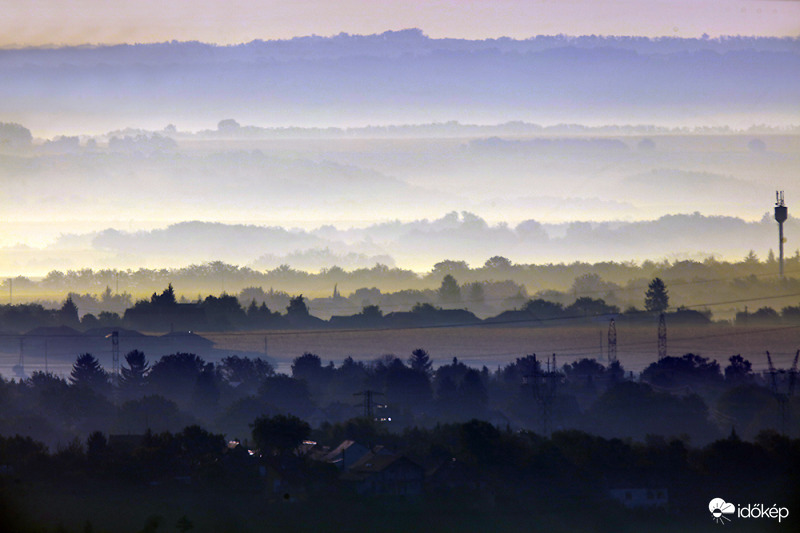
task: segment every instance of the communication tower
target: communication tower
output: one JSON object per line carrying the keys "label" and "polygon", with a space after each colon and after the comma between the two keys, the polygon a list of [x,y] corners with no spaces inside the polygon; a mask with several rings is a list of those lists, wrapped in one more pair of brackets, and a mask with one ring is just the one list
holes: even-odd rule
{"label": "communication tower", "polygon": [[776,191],[776,202],[774,212],[774,219],[778,222],[779,232],[779,274],[782,278],[784,275],[784,245],[785,239],[783,235],[783,223],[788,219],[788,211],[784,201],[784,191]]}

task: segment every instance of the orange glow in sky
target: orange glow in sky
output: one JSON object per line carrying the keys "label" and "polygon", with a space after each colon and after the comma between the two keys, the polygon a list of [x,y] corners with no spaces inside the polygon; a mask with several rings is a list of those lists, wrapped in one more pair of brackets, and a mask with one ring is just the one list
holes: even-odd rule
{"label": "orange glow in sky", "polygon": [[370,34],[417,27],[433,38],[446,37],[478,39],[506,36],[519,39],[541,34],[585,35],[589,34],[698,37],[705,33],[711,36],[728,35],[800,36],[800,1],[786,0],[465,0],[341,0],[337,1],[281,0],[149,0],[127,1],[87,0],[14,0],[0,2],[0,47],[153,42],[194,40],[227,44],[310,35],[331,35],[341,33]]}

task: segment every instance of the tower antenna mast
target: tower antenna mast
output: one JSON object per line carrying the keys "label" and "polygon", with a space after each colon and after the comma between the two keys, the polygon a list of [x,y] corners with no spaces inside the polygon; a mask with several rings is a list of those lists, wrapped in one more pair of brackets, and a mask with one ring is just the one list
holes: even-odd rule
{"label": "tower antenna mast", "polygon": [[776,202],[774,212],[774,219],[778,222],[779,232],[779,274],[782,279],[784,276],[784,245],[785,239],[783,235],[783,223],[788,219],[788,210],[785,205],[784,196],[784,191],[776,191]]}

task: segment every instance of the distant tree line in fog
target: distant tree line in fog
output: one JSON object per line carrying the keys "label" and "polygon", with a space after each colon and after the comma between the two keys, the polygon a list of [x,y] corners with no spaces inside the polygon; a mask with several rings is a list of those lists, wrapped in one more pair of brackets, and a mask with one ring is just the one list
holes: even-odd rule
{"label": "distant tree line in fog", "polygon": [[[787,506],[796,500],[798,467],[798,397],[784,393],[796,374],[784,369],[772,376],[754,374],[749,360],[732,355],[727,366],[691,353],[654,362],[635,379],[616,362],[606,365],[589,358],[561,366],[530,354],[494,371],[471,368],[456,359],[435,367],[433,358],[421,347],[404,359],[388,355],[366,363],[347,359],[338,367],[309,352],[294,359],[290,375],[279,374],[264,360],[230,356],[214,365],[191,353],[171,353],[151,363],[142,351],[128,352],[119,378],[114,381],[91,354],[78,355],[68,380],[41,371],[24,380],[0,382],[0,516],[17,532],[53,515],[89,531],[99,515],[94,509],[115,491],[138,492],[126,505],[126,528],[133,516],[153,532],[165,517],[151,514],[155,502],[180,509],[171,519],[181,531],[197,522],[229,520],[232,502],[246,502],[225,530],[263,530],[263,509],[269,509],[269,525],[301,530],[329,523],[328,513],[338,510],[349,530],[363,526],[364,519],[386,528],[385,505],[401,506],[402,512],[444,513],[444,520],[478,519],[541,505],[537,520],[551,512],[560,524],[573,514],[576,499],[594,518],[611,515],[628,526],[638,520],[651,526],[655,517],[671,527],[679,520],[697,524],[697,502],[721,491],[740,502],[754,493]],[[420,471],[420,497],[409,501],[360,493],[350,478],[323,457],[346,439],[359,443],[373,454],[400,454]],[[626,510],[625,500],[611,495],[616,490],[669,494],[645,511]],[[211,498],[202,506],[185,506],[187,490],[196,498]],[[49,513],[27,514],[34,502],[46,503]],[[291,517],[279,511],[286,503],[295,503]],[[80,501],[68,503],[77,487]],[[543,379],[552,385],[542,397]],[[452,516],[441,506],[454,505]]]}
{"label": "distant tree line in fog", "polygon": [[[324,511],[318,504],[299,503],[304,518],[284,516],[273,506],[289,501],[336,501],[352,520],[353,505],[378,523],[382,503],[359,495],[334,466],[320,460],[313,450],[333,448],[348,438],[379,452],[402,454],[425,468],[425,497],[417,502],[402,502],[404,513],[427,501],[456,504],[456,516],[511,511],[514,506],[542,505],[542,513],[570,514],[562,502],[581,498],[583,508],[612,514],[627,524],[642,517],[609,497],[610,488],[668,490],[670,510],[648,509],[648,524],[663,512],[664,524],[694,520],[697,500],[724,489],[731,499],[748,497],[753,493],[779,501],[796,496],[800,397],[793,394],[798,366],[758,374],[741,355],[732,355],[723,363],[691,353],[656,360],[635,377],[615,361],[606,364],[587,358],[559,365],[554,357],[522,356],[495,370],[471,367],[454,358],[442,361],[420,347],[403,356],[385,355],[366,362],[346,359],[337,365],[307,351],[293,360],[289,374],[277,373],[268,360],[231,355],[213,364],[192,353],[176,352],[154,359],[137,349],[123,355],[120,375],[111,375],[90,352],[77,355],[68,378],[39,371],[24,379],[0,381],[0,516],[20,532],[31,518],[2,506],[19,500],[24,489],[54,507],[79,483],[81,499],[64,516],[80,514],[82,526],[103,491],[140,489],[125,515],[139,505],[144,513],[150,498],[179,503],[186,490],[216,495],[204,510],[181,511],[169,520],[183,525],[209,520],[208,509],[256,498],[238,513],[239,520],[258,520],[253,511],[270,505],[270,523],[294,527]],[[648,307],[667,305],[656,279],[650,283]],[[169,288],[149,301],[147,305],[173,305]],[[148,513],[136,518],[152,531],[163,519]],[[302,300],[296,297],[289,305],[302,312]],[[76,317],[73,307],[62,311]]]}
{"label": "distant tree line in fog", "polygon": [[[254,288],[244,289],[238,297],[230,295],[208,296],[193,302],[178,300],[171,284],[161,292],[136,302],[121,314],[108,311],[79,315],[79,307],[89,296],[70,295],[58,309],[46,309],[40,304],[0,305],[0,331],[11,335],[42,327],[62,326],[87,331],[103,328],[123,328],[147,331],[212,331],[339,328],[356,329],[470,325],[572,325],[601,318],[615,318],[622,321],[639,322],[665,311],[671,323],[703,325],[712,323],[712,311],[669,306],[669,292],[660,277],[652,280],[644,296],[644,309],[631,306],[624,310],[599,298],[580,296],[566,306],[556,299],[528,298],[523,287],[517,287],[512,283],[474,283],[463,286],[467,301],[480,306],[484,301],[486,288],[516,288],[517,292],[501,301],[504,307],[514,307],[483,319],[467,309],[457,307],[464,302],[462,288],[451,274],[445,274],[438,291],[403,291],[398,294],[383,295],[378,289],[356,291],[350,298],[344,298],[335,290],[332,298],[312,300],[312,305],[318,305],[332,314],[326,321],[311,313],[308,300],[301,295],[291,296],[285,293]],[[779,312],[770,307],[761,307],[752,312],[746,310],[736,313],[734,325],[800,324],[800,305],[785,307]],[[392,296],[404,302],[415,301],[409,310],[384,313],[380,305],[371,303],[372,299],[391,302]],[[108,289],[100,301],[110,300]],[[361,311],[353,300],[361,298]],[[123,295],[118,301],[129,301],[129,295]],[[658,286],[659,294],[653,295],[653,286]]]}
{"label": "distant tree line in fog", "polygon": [[[53,271],[39,281],[20,276],[2,281],[0,288],[18,302],[37,302],[45,309],[58,309],[64,302],[51,300],[53,294],[68,295],[82,316],[88,313],[107,323],[115,312],[121,318],[129,308],[145,309],[147,300],[133,301],[173,283],[176,303],[204,305],[218,315],[224,306],[233,314],[228,320],[237,327],[249,327],[245,316],[268,318],[284,311],[297,293],[318,295],[304,300],[313,315],[325,320],[335,315],[353,315],[377,305],[383,313],[405,312],[426,304],[447,309],[467,310],[484,319],[511,309],[520,309],[530,300],[544,300],[568,307],[581,298],[599,299],[609,306],[625,311],[642,308],[644,293],[651,279],[658,277],[668,284],[673,308],[736,300],[741,302],[726,317],[737,321],[772,322],[781,319],[794,320],[800,292],[800,257],[796,254],[785,261],[786,279],[777,278],[777,263],[772,253],[764,262],[751,252],[742,262],[729,262],[710,259],[703,261],[621,262],[554,264],[516,264],[501,256],[492,257],[480,268],[472,268],[464,261],[441,260],[430,272],[421,275],[409,270],[379,266],[348,271],[334,267],[315,273],[302,272],[285,265],[272,270],[262,271],[216,262],[177,269],[101,270]],[[771,311],[760,304],[751,310],[745,309],[747,301],[770,297]],[[27,310],[18,307],[17,313],[47,315],[36,306],[26,306]]]}
{"label": "distant tree line in fog", "polygon": [[[383,421],[387,428],[425,427],[477,418],[499,425],[546,433],[559,429],[576,429],[608,437],[627,437],[640,440],[653,433],[668,436],[686,435],[692,442],[706,443],[735,430],[744,438],[751,438],[766,428],[798,436],[800,417],[782,417],[777,395],[790,393],[797,370],[779,370],[774,376],[755,373],[749,361],[735,354],[724,368],[716,361],[690,353],[680,357],[666,357],[651,364],[635,377],[615,361],[605,365],[589,358],[562,365],[532,353],[494,370],[473,368],[455,358],[441,363],[420,347],[404,359],[389,354],[367,362],[346,358],[338,367],[309,352],[295,358],[289,375],[276,373],[270,362],[257,358],[229,356],[215,364],[191,353],[171,353],[151,362],[143,351],[132,350],[123,357],[120,376],[112,376],[91,353],[79,354],[67,379],[37,370],[29,378],[0,382],[0,397],[4,407],[0,417],[0,435],[26,434],[51,445],[85,437],[93,430],[127,434],[177,430],[196,422],[232,438],[248,438],[250,422],[262,415],[293,414],[307,420],[314,427],[343,422],[360,415]],[[542,410],[543,380],[547,380],[549,415]],[[786,396],[789,413],[800,407],[797,396]]]}

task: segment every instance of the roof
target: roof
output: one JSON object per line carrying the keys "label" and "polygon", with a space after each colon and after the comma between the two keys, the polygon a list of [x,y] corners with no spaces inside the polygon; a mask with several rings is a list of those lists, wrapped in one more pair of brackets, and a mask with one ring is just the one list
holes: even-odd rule
{"label": "roof", "polygon": [[100,336],[104,337],[111,334],[115,331],[117,331],[120,337],[144,337],[147,336],[138,331],[134,330],[111,326],[102,326],[104,327],[90,328],[83,333],[87,336]]}
{"label": "roof", "polygon": [[161,339],[174,339],[184,343],[199,344],[211,346],[215,343],[211,340],[189,331],[177,331],[175,332],[171,332],[160,336]]}
{"label": "roof", "polygon": [[354,445],[359,444],[353,440],[345,440],[325,455],[322,460],[326,462],[331,462],[335,460],[345,451]]}
{"label": "roof", "polygon": [[61,325],[53,327],[45,326],[34,328],[23,335],[26,337],[32,336],[37,337],[83,337],[84,334],[70,327]]}
{"label": "roof", "polygon": [[391,454],[383,454],[371,452],[366,454],[352,465],[350,469],[343,479],[364,479],[372,475],[383,471],[395,464],[399,462],[407,462],[423,471],[423,468],[415,462],[403,455]]}

